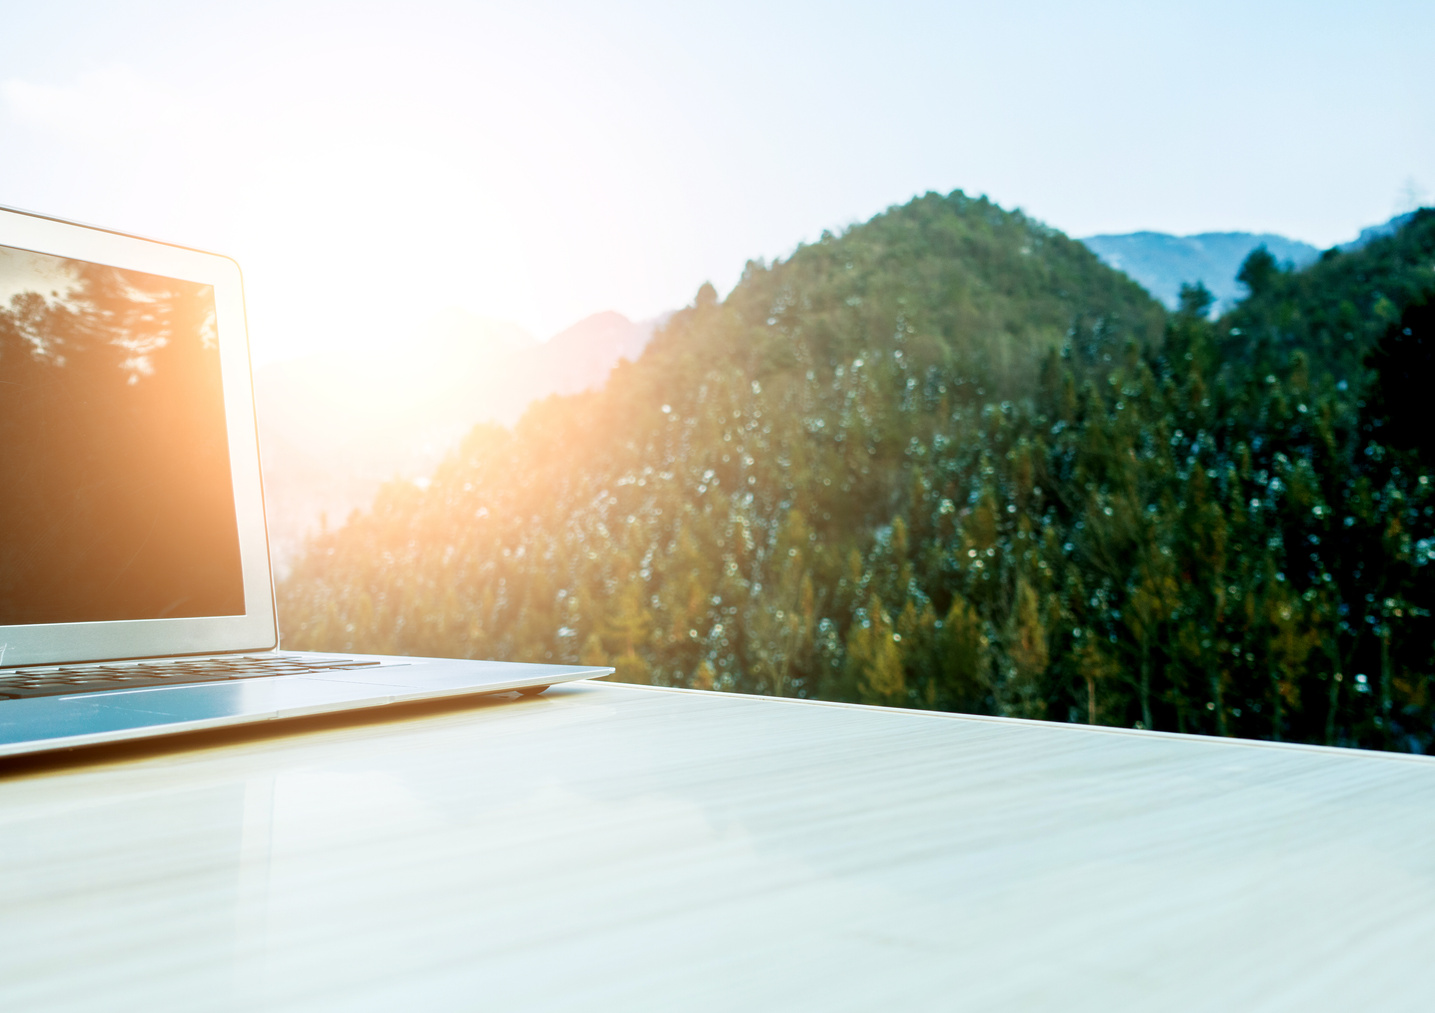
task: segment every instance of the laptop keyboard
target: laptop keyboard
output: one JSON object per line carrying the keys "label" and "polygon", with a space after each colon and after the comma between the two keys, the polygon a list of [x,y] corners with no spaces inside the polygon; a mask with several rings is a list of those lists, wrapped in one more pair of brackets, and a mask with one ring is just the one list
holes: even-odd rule
{"label": "laptop keyboard", "polygon": [[338,658],[302,658],[280,655],[260,655],[180,659],[55,666],[41,666],[0,671],[0,699],[12,699],[68,695],[122,689],[219,681],[377,667],[381,662]]}

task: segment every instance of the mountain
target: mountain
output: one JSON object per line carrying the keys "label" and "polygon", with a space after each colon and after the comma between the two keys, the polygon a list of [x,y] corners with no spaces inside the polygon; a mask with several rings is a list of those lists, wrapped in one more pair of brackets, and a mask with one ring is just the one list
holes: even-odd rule
{"label": "mountain", "polygon": [[[1314,262],[1322,251],[1307,243],[1274,234],[1235,232],[1178,236],[1150,231],[1125,234],[1094,235],[1081,240],[1107,264],[1129,275],[1160,300],[1169,309],[1176,310],[1181,285],[1201,283],[1214,295],[1213,313],[1232,308],[1248,291],[1236,278],[1241,266],[1255,249],[1264,246],[1278,264],[1299,268]],[[1414,211],[1362,230],[1356,239],[1335,247],[1344,252],[1358,251],[1376,239],[1393,235],[1412,219]]]}
{"label": "mountain", "polygon": [[518,326],[451,309],[432,317],[390,352],[330,352],[269,365],[256,370],[255,381],[272,554],[282,576],[310,531],[343,521],[354,510],[368,506],[383,482],[396,478],[421,482],[478,422],[514,423],[531,401],[555,394],[570,394],[602,383],[617,362],[639,356],[656,322],[634,323],[614,312],[596,313],[541,344]]}
{"label": "mountain", "polygon": [[[979,437],[985,426],[1016,428],[1021,405],[1065,349],[1082,376],[1103,379],[1124,357],[1159,344],[1165,313],[1135,282],[1106,267],[1084,246],[1022,215],[958,193],[926,196],[837,236],[829,235],[771,266],[751,261],[726,301],[707,285],[660,329],[637,362],[618,366],[601,389],[534,404],[513,429],[478,426],[435,473],[427,489],[391,482],[367,512],[315,539],[282,588],[281,624],[290,646],[553,660],[612,659],[629,679],[816,696],[857,695],[844,681],[845,640],[870,615],[868,559],[937,526],[948,533],[983,500],[945,468],[1006,468],[1018,445]],[[976,674],[932,698],[948,706],[980,696]],[[903,519],[917,494],[933,514],[920,524]],[[937,600],[944,616],[953,600],[944,590]]]}
{"label": "mountain", "polygon": [[1277,235],[1236,232],[1177,236],[1154,232],[1139,232],[1129,234],[1092,236],[1081,240],[1108,265],[1129,275],[1170,309],[1176,309],[1181,285],[1201,283],[1216,297],[1216,308],[1228,308],[1246,293],[1236,278],[1241,265],[1253,250],[1264,245],[1278,261],[1301,267],[1313,261],[1321,252],[1311,245]]}
{"label": "mountain", "polygon": [[[600,385],[618,361],[634,361],[639,358],[657,326],[666,319],[666,315],[637,325],[620,314],[612,311],[593,315],[558,333],[528,355],[515,362],[514,381],[532,390],[542,389],[543,394],[572,394]],[[516,421],[519,413],[511,413],[504,421]]]}
{"label": "mountain", "polygon": [[1412,211],[1394,217],[1385,223],[1365,228],[1359,234],[1356,239],[1341,245],[1337,248],[1345,251],[1352,251],[1361,249],[1376,239],[1392,235],[1398,232],[1414,218],[1418,212]]}
{"label": "mountain", "polygon": [[927,195],[770,264],[752,262],[724,301],[708,286],[660,328],[637,361],[618,365],[601,388],[533,403],[514,427],[477,426],[434,472],[431,484],[388,483],[367,511],[314,538],[279,590],[281,627],[288,647],[611,664],[630,681],[1193,732],[1407,750],[1435,749],[1435,497],[1429,437],[1399,431],[1420,417],[1408,394],[1430,380],[1428,303],[1435,299],[1435,213],[1424,212],[1358,251],[1329,251],[1306,270],[1283,270],[1272,256],[1247,258],[1251,296],[1218,321],[1192,299],[1171,315],[1081,244],[1021,215],[959,193]]}

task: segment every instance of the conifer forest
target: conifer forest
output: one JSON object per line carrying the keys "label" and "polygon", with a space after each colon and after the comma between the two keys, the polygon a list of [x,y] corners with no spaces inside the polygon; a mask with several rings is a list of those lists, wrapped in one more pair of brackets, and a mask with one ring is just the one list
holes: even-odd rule
{"label": "conifer forest", "polygon": [[1258,248],[1240,271],[1246,298],[1217,318],[1206,290],[1187,286],[1174,313],[1077,242],[1019,213],[957,192],[923,196],[771,264],[752,262],[725,300],[707,285],[662,327],[638,362],[621,364],[601,390],[535,403],[514,428],[477,427],[424,487],[390,483],[371,508],[316,536],[278,593],[285,648],[612,665],[629,682],[1424,753],[1435,747],[1435,443],[1429,401],[1435,376],[1435,212],[1419,211],[1397,232],[1292,271]]}

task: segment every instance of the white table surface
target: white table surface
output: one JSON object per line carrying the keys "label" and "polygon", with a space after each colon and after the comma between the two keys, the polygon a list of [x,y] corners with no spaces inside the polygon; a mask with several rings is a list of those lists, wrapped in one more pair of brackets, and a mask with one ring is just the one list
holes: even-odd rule
{"label": "white table surface", "polygon": [[421,708],[384,721],[308,721],[287,734],[238,732],[159,747],[116,747],[61,760],[0,761],[0,1010],[660,1010],[1427,1010],[1435,1007],[1435,764],[1432,760],[579,682],[534,699]]}

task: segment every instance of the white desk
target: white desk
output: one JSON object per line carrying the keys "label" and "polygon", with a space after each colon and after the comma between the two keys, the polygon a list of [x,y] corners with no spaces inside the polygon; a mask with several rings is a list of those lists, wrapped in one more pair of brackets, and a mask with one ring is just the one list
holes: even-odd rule
{"label": "white desk", "polygon": [[401,720],[300,725],[294,735],[230,734],[219,743],[162,751],[116,748],[66,766],[14,760],[0,767],[0,1009],[15,1010],[483,1010],[1432,1009],[1435,999],[1435,761],[597,684],[575,684],[539,698],[416,711]]}

